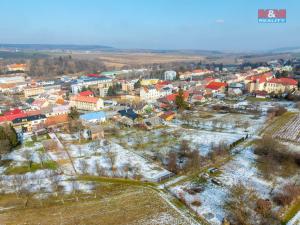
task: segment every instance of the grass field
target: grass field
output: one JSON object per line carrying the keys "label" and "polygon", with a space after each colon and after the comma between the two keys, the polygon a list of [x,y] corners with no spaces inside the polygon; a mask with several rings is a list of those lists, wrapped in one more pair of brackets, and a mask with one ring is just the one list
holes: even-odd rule
{"label": "grass field", "polygon": [[[0,210],[0,224],[5,224],[9,225],[18,224],[77,224],[75,225],[84,224],[115,225],[120,224],[134,225],[143,224],[186,224],[182,220],[177,212],[161,199],[155,191],[148,188],[119,184],[100,183],[99,191],[96,197],[92,194],[81,194],[77,202],[73,195],[65,196],[65,203],[63,204],[55,198],[44,200],[43,205],[38,200],[31,200],[27,208],[22,207],[22,200],[15,197],[15,195],[4,196],[0,197],[0,209],[6,208],[7,210]],[[10,209],[10,207],[15,207]]]}

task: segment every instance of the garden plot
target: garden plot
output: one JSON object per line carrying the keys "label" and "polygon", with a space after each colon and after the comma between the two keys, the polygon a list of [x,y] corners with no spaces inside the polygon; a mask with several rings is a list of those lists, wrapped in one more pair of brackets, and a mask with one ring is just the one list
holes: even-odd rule
{"label": "garden plot", "polygon": [[[243,151],[234,159],[219,169],[223,172],[218,178],[222,184],[219,186],[212,183],[210,179],[205,183],[199,185],[205,189],[199,193],[194,194],[190,194],[186,191],[192,184],[191,182],[187,182],[181,185],[171,188],[171,190],[178,198],[182,199],[199,215],[207,220],[212,224],[220,225],[225,215],[222,205],[223,204],[230,189],[233,184],[242,183],[247,184],[247,187],[253,187],[262,198],[270,198],[270,192],[272,189],[272,183],[265,180],[259,173],[253,164],[254,164],[256,158],[250,147],[248,147]],[[283,185],[288,181],[279,177],[277,180],[277,184]],[[191,204],[196,201],[198,201],[202,204],[198,207]]]}
{"label": "garden plot", "polygon": [[244,135],[240,134],[235,134],[220,132],[214,132],[201,130],[191,129],[184,129],[182,139],[187,140],[191,143],[193,148],[199,149],[200,155],[204,156],[208,154],[210,152],[213,145],[217,145],[222,142],[225,144],[230,144],[238,140],[243,137],[245,137],[245,133]]}
{"label": "garden plot", "polygon": [[181,125],[188,128],[199,129],[210,131],[214,131],[232,133],[247,134],[245,133],[254,134],[262,127],[266,118],[263,116],[254,115],[250,114],[230,113],[215,113],[213,118],[204,118],[192,116],[189,118],[187,117],[180,121],[177,120],[176,123],[177,125]]}
{"label": "garden plot", "polygon": [[296,114],[298,115],[293,116],[290,120],[274,133],[273,136],[274,138],[278,138],[282,140],[296,142],[296,143],[300,143],[300,114]]}
{"label": "garden plot", "polygon": [[124,148],[118,144],[114,143],[110,143],[106,145],[102,142],[98,142],[95,147],[95,142],[90,144],[80,145],[71,145],[69,151],[70,155],[73,159],[76,170],[82,173],[86,174],[107,176],[114,177],[122,177],[139,178],[145,180],[154,182],[159,180],[164,177],[167,177],[171,175],[171,173],[155,164],[150,162],[144,158]]}

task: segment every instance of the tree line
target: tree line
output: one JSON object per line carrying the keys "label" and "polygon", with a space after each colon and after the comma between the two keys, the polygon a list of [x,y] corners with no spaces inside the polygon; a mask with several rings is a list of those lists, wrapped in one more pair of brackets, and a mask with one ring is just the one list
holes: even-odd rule
{"label": "tree line", "polygon": [[70,56],[61,56],[57,57],[33,59],[30,62],[29,75],[35,77],[44,77],[61,75],[66,74],[71,74],[83,72],[95,73],[106,70],[105,65],[101,62],[97,60],[91,60],[75,59]]}

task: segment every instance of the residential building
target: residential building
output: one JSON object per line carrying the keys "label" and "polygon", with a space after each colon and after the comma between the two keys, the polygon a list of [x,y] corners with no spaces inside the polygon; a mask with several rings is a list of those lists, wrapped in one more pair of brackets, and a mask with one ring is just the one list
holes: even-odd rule
{"label": "residential building", "polygon": [[282,93],[286,93],[292,90],[297,90],[298,88],[298,81],[290,78],[272,78],[272,79],[266,82],[264,90],[268,93],[276,93],[274,94]]}
{"label": "residential building", "polygon": [[176,71],[175,71],[169,70],[171,71],[165,71],[164,74],[164,80],[175,80],[176,79],[176,75],[177,75]]}
{"label": "residential building", "polygon": [[11,72],[23,71],[23,72],[27,70],[27,65],[25,64],[9,64],[11,65],[7,65],[7,69],[10,73]]}
{"label": "residential building", "polygon": [[25,76],[22,74],[11,74],[13,75],[9,75],[1,76],[0,79],[0,83],[8,84],[12,84],[21,83],[25,82]]}
{"label": "residential building", "polygon": [[112,81],[112,79],[104,76],[86,76],[82,76],[71,84],[71,89],[73,94],[78,94],[83,88],[83,87],[87,88],[90,86],[96,86],[100,84],[111,83]]}
{"label": "residential building", "polygon": [[227,83],[223,82],[219,82],[214,81],[210,82],[208,85],[207,84],[205,88],[207,93],[224,93],[226,91]]}
{"label": "residential building", "polygon": [[162,94],[159,89],[158,90],[155,86],[149,85],[151,86],[144,86],[140,88],[140,99],[144,101],[153,101],[158,99],[162,97]]}
{"label": "residential building", "polygon": [[45,93],[45,88],[42,86],[31,86],[24,88],[24,94],[25,98],[26,98],[39,95]]}
{"label": "residential building", "polygon": [[70,105],[74,107],[75,107],[80,110],[91,111],[97,111],[104,107],[104,104],[102,99],[100,98],[85,96],[75,95],[77,96],[73,96],[71,99]]}

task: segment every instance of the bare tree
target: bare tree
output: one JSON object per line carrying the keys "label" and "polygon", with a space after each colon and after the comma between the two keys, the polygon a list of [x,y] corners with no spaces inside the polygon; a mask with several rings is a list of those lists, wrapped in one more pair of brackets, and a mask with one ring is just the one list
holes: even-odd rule
{"label": "bare tree", "polygon": [[76,180],[75,178],[71,178],[70,182],[71,182],[72,193],[75,197],[76,201],[79,201],[79,196],[78,198],[79,190],[79,184]]}
{"label": "bare tree", "polygon": [[232,186],[230,190],[230,192],[226,199],[224,203],[224,208],[227,214],[229,220],[232,224],[247,225],[252,224],[251,222],[253,221],[256,216],[255,210],[254,210],[256,206],[257,195],[255,191],[254,190],[250,188],[246,188],[240,181],[239,183]]}
{"label": "bare tree", "polygon": [[33,155],[31,151],[29,150],[25,150],[22,154],[22,156],[26,161],[28,165],[28,168],[31,169],[33,162]]}
{"label": "bare tree", "polygon": [[106,153],[106,156],[108,160],[109,165],[110,163],[111,169],[113,174],[115,174],[116,170],[115,166],[116,160],[116,153],[114,152],[110,149],[108,149]]}
{"label": "bare tree", "polygon": [[177,163],[177,154],[174,152],[170,151],[168,155],[168,170],[176,174],[177,174],[178,170]]}
{"label": "bare tree", "polygon": [[97,162],[95,163],[96,171],[97,175],[100,176],[105,176],[106,175],[105,170],[100,164],[101,163]]}
{"label": "bare tree", "polygon": [[86,160],[82,159],[79,161],[79,169],[82,174],[88,174],[88,170],[89,166]]}

